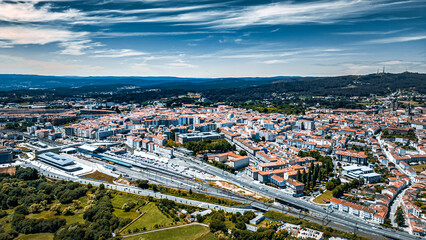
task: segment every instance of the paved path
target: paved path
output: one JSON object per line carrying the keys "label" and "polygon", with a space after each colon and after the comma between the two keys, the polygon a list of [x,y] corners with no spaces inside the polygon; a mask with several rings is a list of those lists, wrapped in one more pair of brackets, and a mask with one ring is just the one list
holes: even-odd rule
{"label": "paved path", "polygon": [[199,225],[207,227],[209,227],[208,225],[200,223],[190,223],[192,224],[188,224],[176,226],[170,227],[154,230],[144,232],[133,234],[122,236],[123,238],[135,236],[140,235],[146,234],[154,232],[162,231],[171,229],[184,227],[194,225]]}

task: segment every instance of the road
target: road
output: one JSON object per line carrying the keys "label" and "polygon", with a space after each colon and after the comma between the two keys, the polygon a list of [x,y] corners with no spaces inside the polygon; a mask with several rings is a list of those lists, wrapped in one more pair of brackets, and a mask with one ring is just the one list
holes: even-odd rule
{"label": "road", "polygon": [[[396,223],[394,222],[395,214],[397,207],[401,205],[402,197],[407,189],[414,183],[414,177],[413,177],[407,172],[398,164],[397,164],[395,159],[389,151],[384,148],[384,142],[381,138],[381,132],[377,137],[379,144],[386,156],[388,160],[392,162],[400,172],[405,174],[410,177],[410,182],[406,187],[406,189],[397,194],[397,195],[394,200],[391,204],[390,208],[390,212],[389,216],[394,227],[398,227]],[[406,224],[407,222],[408,224],[408,213],[405,213]],[[403,230],[407,231],[410,231],[410,228],[406,228]]]}
{"label": "road", "polygon": [[[338,211],[329,212],[328,209],[294,197],[275,188],[260,184],[255,183],[251,181],[244,181],[234,175],[218,169],[208,164],[205,164],[191,157],[179,152],[175,151],[175,155],[177,156],[193,162],[194,167],[218,176],[232,183],[252,190],[272,198],[276,198],[296,207],[308,210],[310,214],[320,218],[329,219],[330,221],[353,229],[361,234],[363,233],[369,235],[373,234],[378,235],[375,237],[384,236],[393,239],[418,239],[418,238],[405,232],[398,232],[392,229],[388,229],[373,223],[368,223],[364,220]],[[264,203],[259,203],[267,209],[268,209],[268,205]]]}

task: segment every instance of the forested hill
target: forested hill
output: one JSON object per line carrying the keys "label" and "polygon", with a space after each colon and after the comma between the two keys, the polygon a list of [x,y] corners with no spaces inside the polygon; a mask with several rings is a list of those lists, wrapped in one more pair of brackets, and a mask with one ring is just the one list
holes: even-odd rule
{"label": "forested hill", "polygon": [[357,76],[353,75],[333,77],[319,77],[314,79],[295,81],[291,82],[287,81],[277,81],[271,84],[241,89],[234,88],[234,89],[221,90],[217,89],[203,92],[204,96],[213,101],[240,101],[264,99],[272,96],[276,96],[285,93],[292,93],[300,95],[315,96],[325,96],[329,95],[342,96],[369,96],[370,94],[383,95],[399,90],[414,90],[422,94],[426,94],[426,74],[410,73],[409,72],[397,74],[374,74]]}
{"label": "forested hill", "polygon": [[46,101],[69,97],[93,97],[115,102],[133,102],[138,103],[165,98],[173,98],[191,92],[196,92],[213,102],[238,102],[250,100],[258,100],[273,99],[277,101],[287,94],[302,96],[326,96],[330,95],[337,96],[367,96],[371,94],[384,95],[400,90],[413,90],[426,95],[426,74],[408,73],[395,74],[374,74],[357,76],[353,75],[333,77],[287,78],[277,78],[259,79],[258,83],[255,78],[247,79],[233,79],[209,81],[190,84],[184,81],[147,86],[139,86],[124,84],[53,88],[49,89],[25,89],[9,91],[0,91],[1,103],[16,102],[14,103]]}
{"label": "forested hill", "polygon": [[187,78],[160,76],[156,77],[122,76],[96,76],[90,77],[68,76],[52,76],[30,75],[8,74],[0,74],[0,91],[38,89],[48,89],[73,87],[96,86],[121,85],[129,85],[147,88],[172,89],[184,89],[191,90],[206,89],[242,87],[258,86],[264,84],[269,84],[275,81],[280,80],[289,79],[289,81],[295,81],[300,77],[287,77],[283,76],[271,77],[257,77],[235,78]]}

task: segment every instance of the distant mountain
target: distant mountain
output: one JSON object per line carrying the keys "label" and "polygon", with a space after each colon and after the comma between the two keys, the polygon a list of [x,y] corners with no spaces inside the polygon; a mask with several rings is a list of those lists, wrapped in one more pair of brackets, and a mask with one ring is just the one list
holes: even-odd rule
{"label": "distant mountain", "polygon": [[188,78],[170,77],[166,76],[162,77],[126,77],[104,76],[87,77],[69,76],[52,76],[30,75],[8,74],[0,74],[0,91],[4,91],[22,89],[39,89],[69,87],[96,86],[101,85],[114,85],[118,84],[139,86],[144,87],[152,87],[164,89],[188,89],[193,90],[202,89],[223,88],[244,87],[257,86],[271,83],[277,80],[289,78],[298,78],[296,77],[277,77],[255,78]]}
{"label": "distant mountain", "polygon": [[297,81],[279,80],[272,83],[254,87],[229,89],[225,92],[219,89],[215,89],[203,92],[204,96],[213,101],[240,101],[255,100],[271,98],[271,96],[278,96],[284,93],[289,93],[310,96],[325,96],[329,95],[340,96],[369,96],[370,94],[383,95],[391,93],[397,90],[414,90],[422,94],[426,94],[426,74],[403,72],[405,73],[393,74],[388,73],[384,74],[354,75],[331,77],[319,77],[306,79],[302,78]]}
{"label": "distant mountain", "polygon": [[[211,101],[220,101],[239,102],[251,100],[266,100],[283,101],[285,94],[308,96],[367,96],[371,94],[384,95],[400,90],[413,90],[426,95],[426,74],[412,73],[406,72],[397,74],[383,74],[353,75],[333,77],[282,77],[260,78],[232,78],[210,79],[159,77],[96,77],[92,78],[66,77],[49,77],[45,78],[41,76],[11,75],[15,80],[27,78],[37,84],[38,89],[29,89],[32,85],[27,86],[23,89],[4,91],[0,91],[0,103],[14,102],[19,103],[33,101],[47,101],[57,99],[63,99],[67,97],[86,97],[101,98],[109,101],[120,102],[134,102],[138,103],[165,98],[172,98],[190,92],[198,92]],[[53,87],[52,79],[56,80],[55,84],[69,85],[73,86]],[[71,79],[80,81],[71,83],[61,82],[65,79]],[[74,86],[79,84],[85,84],[94,79],[88,86]],[[5,82],[0,80],[0,85],[11,87]],[[44,86],[48,89],[39,89]],[[110,82],[119,82],[114,84]]]}

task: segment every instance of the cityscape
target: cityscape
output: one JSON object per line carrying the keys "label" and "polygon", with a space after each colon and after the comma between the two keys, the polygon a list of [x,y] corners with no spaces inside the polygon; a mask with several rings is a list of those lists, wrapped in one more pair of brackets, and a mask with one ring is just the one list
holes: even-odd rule
{"label": "cityscape", "polygon": [[[331,226],[344,231],[373,238],[380,236],[404,239],[424,236],[426,223],[424,219],[425,209],[423,201],[426,182],[426,149],[424,143],[426,122],[422,122],[425,107],[415,107],[417,102],[409,101],[407,106],[405,99],[423,99],[424,96],[400,92],[388,96],[375,98],[375,104],[365,109],[326,109],[311,106],[303,115],[292,115],[277,113],[264,113],[217,103],[207,107],[192,103],[170,108],[160,101],[153,101],[151,105],[106,103],[91,99],[60,100],[44,105],[23,105],[9,104],[3,106],[1,120],[7,122],[1,132],[2,154],[1,162],[5,172],[14,171],[18,168],[32,168],[52,180],[64,180],[121,191],[138,195],[158,197],[188,204],[201,212],[222,210],[227,213],[254,211],[254,216],[244,229],[255,231],[263,221],[278,222],[278,231],[285,230],[294,237],[304,234],[317,239],[324,238],[324,231],[303,232],[300,225],[286,225],[270,216],[275,211],[298,217],[303,213],[308,221]],[[228,204],[196,200],[190,194],[201,194],[217,199],[223,199]],[[172,188],[190,195],[167,195]],[[200,222],[199,216],[185,219],[190,222]],[[201,96],[194,95],[198,102]],[[61,104],[70,108],[60,108]],[[146,186],[141,188],[142,180]],[[233,207],[240,205],[246,208]]]}
{"label": "cityscape", "polygon": [[426,2],[419,0],[357,0],[263,1],[234,0],[218,1],[203,0],[197,1],[143,0],[74,1],[38,0],[0,1],[0,240],[164,240],[279,240],[290,239],[371,240],[405,240],[426,239]]}

